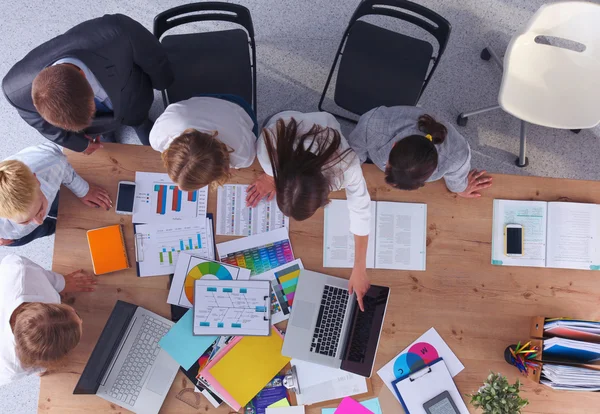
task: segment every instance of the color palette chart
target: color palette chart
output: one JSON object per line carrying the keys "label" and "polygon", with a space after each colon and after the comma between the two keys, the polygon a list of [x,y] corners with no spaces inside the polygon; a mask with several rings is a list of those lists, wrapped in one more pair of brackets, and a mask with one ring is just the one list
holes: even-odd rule
{"label": "color palette chart", "polygon": [[271,282],[273,290],[273,294],[277,297],[279,304],[284,315],[288,315],[291,311],[299,275],[300,275],[300,268],[298,264],[294,264],[282,270],[275,272],[275,279]]}
{"label": "color palette chart", "polygon": [[222,280],[233,280],[232,275],[226,267],[216,262],[209,261],[198,264],[189,270],[184,283],[184,291],[187,298],[192,304],[194,300],[194,289],[195,281],[200,279],[205,276],[213,276],[217,279]]}
{"label": "color palette chart", "polygon": [[284,264],[288,263],[294,259],[291,247],[289,240],[283,240],[257,247],[252,248],[229,254],[221,258],[222,262],[238,266],[251,270],[251,275],[260,274]]}

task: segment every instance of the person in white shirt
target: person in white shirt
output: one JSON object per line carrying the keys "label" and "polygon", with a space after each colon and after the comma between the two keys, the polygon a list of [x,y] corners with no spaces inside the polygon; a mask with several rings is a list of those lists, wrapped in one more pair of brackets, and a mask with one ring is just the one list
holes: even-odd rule
{"label": "person in white shirt", "polygon": [[112,203],[107,191],[97,186],[89,184],[76,173],[59,147],[53,143],[45,143],[40,145],[29,147],[0,162],[0,246],[21,246],[35,239],[53,234],[55,230],[58,205],[58,192],[62,183],[68,188],[88,207],[110,209]]}
{"label": "person in white shirt", "polygon": [[256,127],[251,108],[241,98],[230,95],[222,95],[222,97],[195,97],[169,105],[156,121],[150,133],[150,145],[156,150],[162,153],[162,158],[170,178],[184,191],[194,191],[211,183],[222,184],[228,179],[230,168],[236,169],[249,167],[254,161],[256,154]]}
{"label": "person in white shirt", "polygon": [[64,360],[79,342],[82,331],[82,320],[73,308],[61,303],[60,293],[93,291],[96,281],[94,277],[81,269],[65,276],[44,269],[28,259],[14,255],[7,255],[0,263],[0,386],[22,378],[28,375],[59,367]]}
{"label": "person in white shirt", "polygon": [[355,244],[355,261],[349,284],[350,293],[355,292],[360,308],[364,310],[362,299],[370,285],[366,270],[366,258],[371,216],[370,204],[371,200],[358,158],[341,133],[340,125],[333,115],[325,112],[307,113],[292,111],[286,111],[275,115],[268,121],[258,141],[257,156],[264,172],[253,185],[249,186],[247,196],[247,205],[256,206],[265,196],[271,201],[276,195],[278,205],[283,214],[299,221],[310,218],[316,210],[326,205],[329,201],[328,196],[330,192],[345,189],[347,198],[350,218],[350,232],[354,234]]}

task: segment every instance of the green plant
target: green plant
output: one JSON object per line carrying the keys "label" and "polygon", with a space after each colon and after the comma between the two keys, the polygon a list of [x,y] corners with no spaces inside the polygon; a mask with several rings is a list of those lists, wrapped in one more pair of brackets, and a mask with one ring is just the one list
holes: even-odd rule
{"label": "green plant", "polygon": [[492,372],[476,394],[466,395],[471,398],[470,403],[476,408],[481,408],[484,414],[520,414],[522,408],[528,404],[527,399],[522,399],[519,395],[521,384],[518,379],[512,386],[508,381],[507,378],[499,373]]}

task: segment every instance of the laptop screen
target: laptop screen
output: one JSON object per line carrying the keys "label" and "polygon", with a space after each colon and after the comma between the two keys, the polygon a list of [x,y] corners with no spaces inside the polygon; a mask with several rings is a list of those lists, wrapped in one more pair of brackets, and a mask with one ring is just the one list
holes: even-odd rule
{"label": "laptop screen", "polygon": [[83,371],[81,376],[72,394],[95,394],[112,359],[120,344],[122,338],[126,331],[133,316],[139,306],[118,300],[116,304]]}

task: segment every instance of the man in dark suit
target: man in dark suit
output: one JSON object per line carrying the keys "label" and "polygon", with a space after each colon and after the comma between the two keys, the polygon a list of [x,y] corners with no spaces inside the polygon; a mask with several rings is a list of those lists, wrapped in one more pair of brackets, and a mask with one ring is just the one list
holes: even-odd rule
{"label": "man in dark suit", "polygon": [[156,38],[139,23],[124,15],[108,15],[81,23],[63,34],[37,47],[12,67],[2,82],[2,88],[7,99],[17,110],[24,120],[51,141],[72,150],[89,154],[101,147],[99,140],[100,136],[106,141],[114,141],[114,131],[122,125],[133,126],[143,144],[149,145],[149,134],[152,124],[148,119],[148,113],[154,98],[153,89],[166,89],[173,80],[173,74],[166,53]]}

